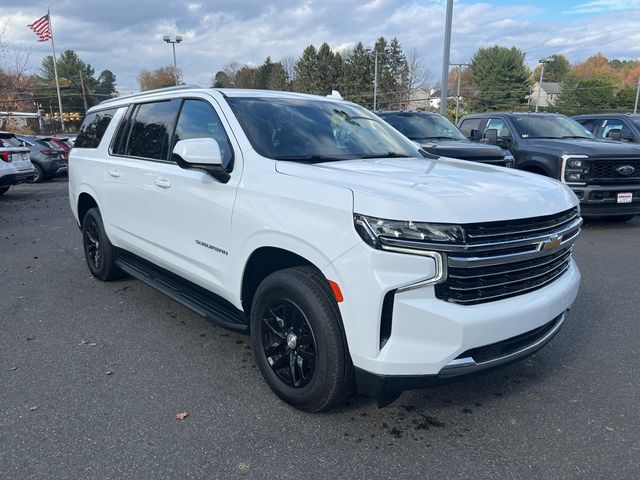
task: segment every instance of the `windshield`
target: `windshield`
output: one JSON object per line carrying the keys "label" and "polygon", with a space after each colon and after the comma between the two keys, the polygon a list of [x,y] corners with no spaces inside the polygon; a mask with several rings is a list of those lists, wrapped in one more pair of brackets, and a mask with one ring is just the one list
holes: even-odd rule
{"label": "windshield", "polygon": [[310,99],[231,97],[227,100],[253,147],[260,155],[277,160],[320,162],[353,159],[395,157],[422,157],[414,145],[364,108],[344,102]]}
{"label": "windshield", "polygon": [[563,139],[580,138],[596,138],[590,133],[583,126],[574,120],[563,116],[549,115],[524,115],[513,115],[511,118],[518,133],[524,138],[528,138],[532,139],[539,138]]}
{"label": "windshield", "polygon": [[439,115],[430,115],[417,113],[413,114],[401,113],[386,113],[379,116],[410,139],[415,140],[432,139],[467,140],[454,124],[450,122],[447,118]]}
{"label": "windshield", "polygon": [[0,138],[0,146],[9,147],[22,147],[22,145],[18,139],[16,137],[12,136],[3,136],[1,137]]}

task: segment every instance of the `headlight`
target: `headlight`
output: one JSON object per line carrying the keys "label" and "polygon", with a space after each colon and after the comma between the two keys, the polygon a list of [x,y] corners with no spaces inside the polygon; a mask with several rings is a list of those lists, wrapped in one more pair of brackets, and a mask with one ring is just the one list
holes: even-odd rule
{"label": "headlight", "polygon": [[385,239],[394,240],[403,240],[415,242],[422,242],[428,244],[460,244],[464,242],[464,232],[461,226],[457,225],[408,221],[390,220],[356,214],[354,220],[356,229],[365,242],[376,248],[384,248]]}
{"label": "headlight", "polygon": [[586,156],[577,156],[565,155],[563,158],[563,164],[561,180],[567,183],[580,184],[584,184],[589,176],[589,163]]}

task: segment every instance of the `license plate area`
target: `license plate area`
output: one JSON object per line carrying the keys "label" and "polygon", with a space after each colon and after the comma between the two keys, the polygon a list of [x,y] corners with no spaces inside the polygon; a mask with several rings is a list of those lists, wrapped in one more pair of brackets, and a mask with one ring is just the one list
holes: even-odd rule
{"label": "license plate area", "polygon": [[622,193],[618,193],[617,196],[617,203],[619,204],[623,204],[632,203],[633,199],[633,193],[629,193],[626,192]]}

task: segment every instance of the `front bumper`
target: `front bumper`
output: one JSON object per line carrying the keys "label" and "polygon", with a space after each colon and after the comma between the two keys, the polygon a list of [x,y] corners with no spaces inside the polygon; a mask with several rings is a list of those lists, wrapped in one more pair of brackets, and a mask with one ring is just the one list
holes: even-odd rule
{"label": "front bumper", "polygon": [[[413,255],[397,254],[375,250],[363,244],[354,248],[325,269],[326,277],[338,281],[344,295],[344,301],[339,304],[351,356],[362,385],[366,385],[366,378],[382,378],[382,386],[413,388],[441,383],[463,375],[495,366],[502,362],[493,361],[489,364],[472,356],[475,366],[469,361],[462,362],[464,353],[506,341],[545,326],[564,315],[576,298],[580,280],[580,271],[572,259],[567,271],[555,281],[534,291],[501,300],[474,305],[460,305],[436,298],[433,285],[403,291],[399,289],[433,275],[434,260]],[[391,333],[387,341],[381,342],[381,322],[385,294],[396,290],[392,308]],[[504,361],[516,360],[522,356],[511,356]],[[369,269],[364,273],[361,265],[366,265]]]}
{"label": "front bumper", "polygon": [[[581,212],[582,216],[610,216],[621,215],[640,214],[640,184],[617,185],[614,184],[610,185],[602,185],[572,186],[572,189],[580,200]],[[630,193],[633,195],[631,203],[617,203],[618,193]]]}
{"label": "front bumper", "polygon": [[463,353],[443,367],[439,373],[434,375],[383,375],[375,374],[356,368],[356,379],[359,393],[376,397],[383,397],[407,390],[431,387],[445,384],[521,360],[533,354],[545,346],[559,332],[567,317],[567,312],[564,312],[546,324],[529,332],[489,345],[473,349]]}
{"label": "front bumper", "polygon": [[0,176],[0,186],[7,186],[14,185],[30,181],[35,175],[35,170],[27,170],[25,171],[20,171],[15,173],[11,173]]}

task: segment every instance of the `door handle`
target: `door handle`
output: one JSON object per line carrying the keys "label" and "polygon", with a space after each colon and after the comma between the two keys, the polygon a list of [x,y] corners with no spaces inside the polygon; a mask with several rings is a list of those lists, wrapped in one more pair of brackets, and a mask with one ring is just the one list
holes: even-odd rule
{"label": "door handle", "polygon": [[169,180],[163,179],[156,179],[154,182],[156,185],[162,188],[170,188],[171,186],[171,184]]}
{"label": "door handle", "polygon": [[109,170],[108,173],[111,177],[116,178],[120,177],[121,175],[121,173],[119,171],[115,170]]}

